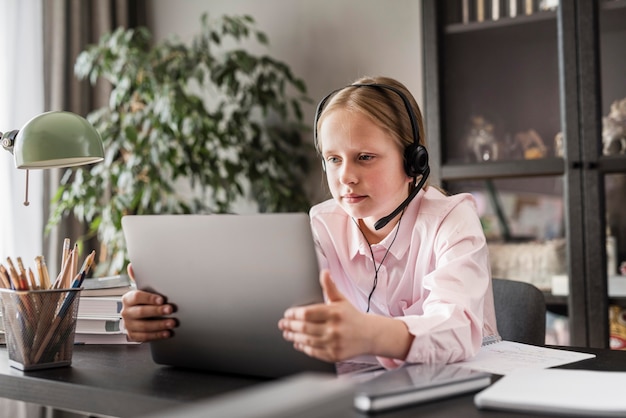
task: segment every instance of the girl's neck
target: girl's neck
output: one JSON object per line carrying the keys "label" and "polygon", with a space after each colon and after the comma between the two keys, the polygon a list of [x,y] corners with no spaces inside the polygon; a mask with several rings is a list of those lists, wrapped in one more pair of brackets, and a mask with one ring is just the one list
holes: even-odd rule
{"label": "girl's neck", "polygon": [[397,217],[390,221],[386,226],[379,230],[376,230],[373,225],[369,226],[361,219],[357,219],[357,224],[370,245],[377,244],[383,240],[394,228],[403,214],[401,212]]}

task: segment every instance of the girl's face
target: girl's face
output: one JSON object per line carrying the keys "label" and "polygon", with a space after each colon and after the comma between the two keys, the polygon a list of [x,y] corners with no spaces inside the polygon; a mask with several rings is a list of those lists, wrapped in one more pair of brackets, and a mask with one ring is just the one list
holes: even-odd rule
{"label": "girl's face", "polygon": [[[350,216],[356,219],[362,219],[367,228],[374,232],[374,223],[394,210],[408,195],[408,186],[412,179],[405,172],[403,164],[403,154],[394,139],[362,113],[338,108],[325,116],[318,135],[325,166],[328,185],[333,197]],[[380,232],[391,230],[396,222],[392,222]]]}

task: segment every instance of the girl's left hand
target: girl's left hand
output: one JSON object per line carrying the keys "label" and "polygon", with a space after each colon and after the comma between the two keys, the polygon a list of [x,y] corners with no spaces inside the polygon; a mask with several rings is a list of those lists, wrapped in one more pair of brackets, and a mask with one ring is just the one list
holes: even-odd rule
{"label": "girl's left hand", "polygon": [[294,348],[316,358],[330,362],[342,361],[361,354],[371,353],[375,337],[372,333],[372,327],[366,325],[370,316],[357,310],[339,291],[334,284],[328,271],[324,270],[320,274],[320,281],[325,297],[326,303],[288,308],[278,325],[283,332],[283,337],[294,344]]}

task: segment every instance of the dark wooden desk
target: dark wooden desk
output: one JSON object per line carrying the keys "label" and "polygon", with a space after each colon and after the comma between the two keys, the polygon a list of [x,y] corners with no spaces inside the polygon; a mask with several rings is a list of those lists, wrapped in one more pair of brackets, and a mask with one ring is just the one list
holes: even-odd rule
{"label": "dark wooden desk", "polygon": [[[147,345],[126,345],[96,346],[75,346],[72,366],[31,372],[22,372],[9,366],[6,347],[0,348],[0,397],[34,403],[61,409],[87,412],[99,415],[118,417],[134,417],[180,407],[199,401],[264,383],[260,380],[244,377],[203,373],[157,365],[153,363]],[[407,417],[491,417],[530,416],[525,414],[502,413],[494,411],[480,411],[474,407],[472,394],[437,401],[391,412],[378,416],[402,418]],[[577,348],[574,350],[594,353],[598,357],[564,366],[561,368],[618,371],[626,371],[626,352],[587,348]],[[353,410],[337,411],[336,417],[361,416]]]}
{"label": "dark wooden desk", "polygon": [[152,360],[148,345],[76,345],[74,351],[71,366],[35,371],[23,372],[9,366],[6,346],[0,348],[0,397],[25,401],[55,408],[119,417],[134,417],[176,406],[189,402],[248,387],[262,381],[251,378],[223,375],[219,376],[157,365]]}

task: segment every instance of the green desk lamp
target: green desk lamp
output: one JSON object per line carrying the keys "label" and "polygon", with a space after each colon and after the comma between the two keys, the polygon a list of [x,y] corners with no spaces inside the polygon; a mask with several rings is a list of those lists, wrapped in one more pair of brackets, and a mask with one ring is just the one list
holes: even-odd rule
{"label": "green desk lamp", "polygon": [[[26,194],[28,195],[28,170],[77,166],[99,162],[104,159],[104,151],[100,135],[86,119],[74,113],[62,111],[53,111],[37,115],[25,124],[21,130],[14,130],[2,134],[1,141],[3,148],[14,154],[15,164],[18,169],[27,169],[27,174]],[[28,197],[23,204],[28,205]]]}

